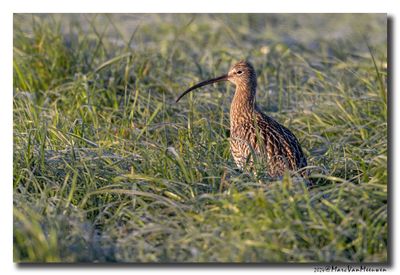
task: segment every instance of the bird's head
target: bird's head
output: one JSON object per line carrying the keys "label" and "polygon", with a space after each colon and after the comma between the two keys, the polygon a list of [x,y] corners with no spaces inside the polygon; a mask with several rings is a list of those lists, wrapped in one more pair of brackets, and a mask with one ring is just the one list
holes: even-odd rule
{"label": "bird's head", "polygon": [[219,77],[203,81],[191,87],[185,91],[177,98],[176,103],[184,96],[191,91],[201,87],[207,85],[218,82],[224,81],[228,81],[234,84],[238,87],[248,87],[255,90],[256,84],[256,75],[255,71],[253,67],[249,62],[245,61],[240,61],[232,66],[228,73]]}
{"label": "bird's head", "polygon": [[253,67],[249,62],[242,60],[237,63],[231,67],[227,76],[227,80],[236,85],[237,86],[247,85],[249,84],[256,83],[256,75],[255,71]]}

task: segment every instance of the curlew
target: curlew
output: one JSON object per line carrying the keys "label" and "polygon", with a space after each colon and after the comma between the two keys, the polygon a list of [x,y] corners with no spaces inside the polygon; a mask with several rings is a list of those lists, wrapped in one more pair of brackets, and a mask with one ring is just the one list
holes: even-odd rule
{"label": "curlew", "polygon": [[[295,135],[288,129],[270,117],[261,112],[255,102],[257,85],[256,73],[252,65],[246,61],[240,61],[231,68],[228,74],[201,82],[189,88],[178,97],[176,103],[185,95],[191,91],[206,85],[222,81],[228,81],[232,83],[237,87],[231,104],[230,113],[230,145],[231,153],[237,166],[242,170],[248,167],[252,169],[254,164],[254,158],[262,160],[263,168],[268,176],[274,178],[283,176],[285,170],[295,171],[307,166],[307,160]],[[307,170],[303,169],[299,172],[302,176],[306,176]]]}

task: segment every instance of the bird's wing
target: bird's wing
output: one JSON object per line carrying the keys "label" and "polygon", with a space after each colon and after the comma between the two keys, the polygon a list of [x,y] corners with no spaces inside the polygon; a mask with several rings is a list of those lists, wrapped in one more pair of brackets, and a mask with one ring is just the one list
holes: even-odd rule
{"label": "bird's wing", "polygon": [[296,170],[301,168],[307,166],[307,162],[300,145],[297,139],[293,133],[288,129],[271,118],[264,114],[260,112],[257,121],[257,125],[259,129],[260,134],[263,139],[267,155],[270,157],[275,156],[283,157],[285,162],[286,162],[291,170]]}

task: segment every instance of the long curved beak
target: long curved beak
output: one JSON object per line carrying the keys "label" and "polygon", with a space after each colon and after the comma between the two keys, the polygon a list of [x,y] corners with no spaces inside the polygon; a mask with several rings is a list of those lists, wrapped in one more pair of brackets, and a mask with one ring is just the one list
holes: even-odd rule
{"label": "long curved beak", "polygon": [[177,103],[183,96],[184,96],[191,91],[201,87],[207,85],[218,82],[223,81],[227,81],[228,79],[228,75],[224,75],[219,77],[207,80],[199,83],[191,87],[182,93],[176,100]]}

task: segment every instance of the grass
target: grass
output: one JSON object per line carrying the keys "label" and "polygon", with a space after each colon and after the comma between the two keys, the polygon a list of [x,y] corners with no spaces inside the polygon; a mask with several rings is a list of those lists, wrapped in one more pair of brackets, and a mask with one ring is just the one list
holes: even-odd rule
{"label": "grass", "polygon": [[[43,15],[15,14],[14,19],[14,170],[14,262],[206,262],[388,262],[387,167],[387,72],[386,17],[381,15],[122,15]],[[233,62],[249,57],[258,72],[259,89],[257,100],[262,109],[295,133],[308,157],[316,187],[308,190],[303,182],[287,175],[280,181],[257,180],[254,175],[237,171],[229,152],[229,105],[234,93],[232,85],[220,84],[200,90],[175,105],[174,100],[184,89],[198,81],[225,73]]]}

